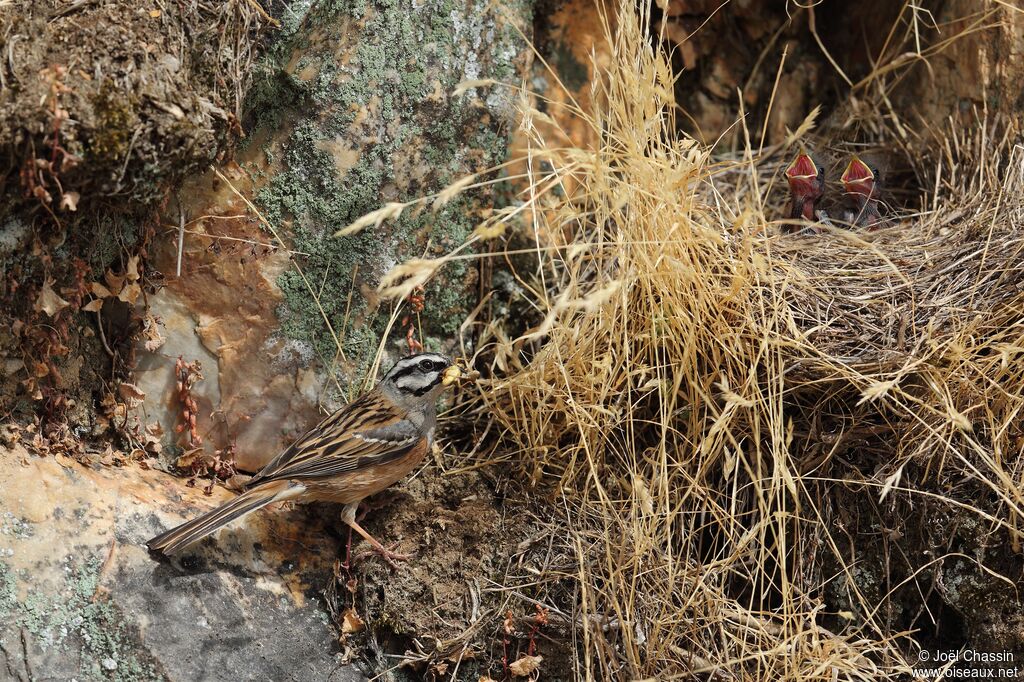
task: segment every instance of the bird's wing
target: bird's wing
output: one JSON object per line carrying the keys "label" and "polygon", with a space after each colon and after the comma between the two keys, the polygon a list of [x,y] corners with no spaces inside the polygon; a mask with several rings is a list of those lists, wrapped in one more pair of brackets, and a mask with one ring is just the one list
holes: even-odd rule
{"label": "bird's wing", "polygon": [[248,483],[249,487],[272,480],[314,478],[337,475],[392,461],[406,455],[422,437],[420,429],[397,412],[391,404],[366,395],[328,417],[300,438],[258,472]]}

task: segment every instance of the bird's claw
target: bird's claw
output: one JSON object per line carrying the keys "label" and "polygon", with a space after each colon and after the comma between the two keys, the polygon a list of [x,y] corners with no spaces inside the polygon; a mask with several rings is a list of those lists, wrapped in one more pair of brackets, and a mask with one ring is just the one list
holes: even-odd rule
{"label": "bird's claw", "polygon": [[398,553],[392,550],[397,547],[399,543],[395,541],[389,548],[382,545],[373,547],[369,550],[362,552],[355,557],[355,562],[360,562],[372,555],[376,554],[382,558],[392,569],[396,570],[399,568],[398,561],[407,561],[413,558],[413,554]]}

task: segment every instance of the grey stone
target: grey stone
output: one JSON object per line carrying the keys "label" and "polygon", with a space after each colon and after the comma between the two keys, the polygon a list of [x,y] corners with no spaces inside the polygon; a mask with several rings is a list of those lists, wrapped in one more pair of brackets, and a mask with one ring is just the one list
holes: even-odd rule
{"label": "grey stone", "polygon": [[337,636],[318,595],[330,579],[337,544],[312,512],[302,509],[256,517],[239,529],[229,529],[179,560],[154,559],[141,543],[160,530],[213,506],[232,494],[219,488],[209,498],[199,489],[184,489],[166,475],[133,467],[90,469],[73,462],[34,457],[19,447],[0,450],[0,618],[0,680],[169,680],[173,681],[270,680],[330,680],[343,682],[366,679],[353,667],[340,665]]}

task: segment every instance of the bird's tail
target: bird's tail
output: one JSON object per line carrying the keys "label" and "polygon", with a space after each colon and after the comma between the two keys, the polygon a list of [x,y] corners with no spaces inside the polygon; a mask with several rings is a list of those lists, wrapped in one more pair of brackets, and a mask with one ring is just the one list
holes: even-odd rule
{"label": "bird's tail", "polygon": [[149,540],[146,544],[149,549],[167,555],[172,554],[215,532],[225,525],[273,502],[296,498],[305,490],[303,486],[286,481],[274,481],[248,490],[229,502],[195,519],[188,521]]}

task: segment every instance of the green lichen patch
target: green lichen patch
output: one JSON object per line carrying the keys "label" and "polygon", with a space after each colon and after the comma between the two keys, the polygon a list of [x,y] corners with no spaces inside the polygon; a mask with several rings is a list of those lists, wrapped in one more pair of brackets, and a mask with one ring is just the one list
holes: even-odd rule
{"label": "green lichen patch", "polygon": [[34,533],[33,525],[25,519],[17,517],[12,512],[6,511],[0,518],[0,535],[5,535],[12,536],[18,539],[26,539],[31,537]]}
{"label": "green lichen patch", "polygon": [[10,569],[4,562],[0,561],[0,619],[6,619],[16,608],[18,604],[16,594],[16,581],[13,573]]}
{"label": "green lichen patch", "polygon": [[[0,613],[12,625],[6,632],[22,630],[30,635],[32,643],[42,649],[44,654],[51,649],[76,653],[79,661],[79,679],[90,681],[138,682],[164,679],[139,648],[120,612],[99,591],[99,560],[76,562],[69,557],[64,564],[64,581],[55,591],[46,591],[33,585],[23,600],[16,599],[16,574],[4,563],[0,561]],[[33,582],[26,576],[26,582]]]}

